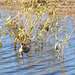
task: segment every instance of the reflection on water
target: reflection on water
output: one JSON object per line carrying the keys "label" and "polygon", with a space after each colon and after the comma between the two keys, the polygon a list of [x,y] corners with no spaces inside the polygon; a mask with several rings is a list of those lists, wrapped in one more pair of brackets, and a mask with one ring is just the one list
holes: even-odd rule
{"label": "reflection on water", "polygon": [[[66,49],[64,53],[65,53],[64,56],[65,57],[63,60],[61,55],[59,58],[58,60],[58,58],[54,51],[54,49],[52,45],[50,45],[44,44],[43,46],[39,46],[39,45],[33,43],[29,45],[31,45],[31,49],[29,53],[27,54],[23,53],[23,57],[20,57],[20,54],[18,52],[18,44],[16,48],[14,45],[14,42],[12,38],[10,38],[10,35],[7,35],[3,38],[2,43],[2,48],[0,48],[0,74],[6,75],[10,74],[19,75],[75,75],[75,34],[74,32],[69,42],[69,46]],[[66,24],[68,24],[66,28],[67,28],[67,32],[70,32],[70,34],[72,30],[74,25],[73,26],[72,18],[70,17],[69,17],[64,20],[69,22]],[[1,15],[2,15],[1,19],[2,19],[0,27],[2,24],[3,18],[4,16],[3,11],[0,11]],[[61,18],[61,25],[62,23],[62,16]]]}

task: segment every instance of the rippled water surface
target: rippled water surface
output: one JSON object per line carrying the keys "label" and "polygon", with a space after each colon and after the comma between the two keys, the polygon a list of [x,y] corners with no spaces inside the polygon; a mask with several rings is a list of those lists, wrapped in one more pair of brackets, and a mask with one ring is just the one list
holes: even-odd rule
{"label": "rippled water surface", "polygon": [[[23,58],[22,56],[21,58],[18,52],[18,47],[17,49],[17,53],[14,49],[14,41],[11,37],[10,39],[10,35],[6,35],[3,37],[2,44],[2,48],[0,48],[0,75],[75,75],[75,30],[74,33],[73,33],[68,45],[64,51],[64,59],[62,58],[62,54],[59,58],[59,60],[56,54],[53,50],[54,49],[52,45],[50,44],[46,45],[48,44],[44,44],[43,47],[35,44],[31,44],[31,49],[29,53],[28,52],[28,56],[27,54],[23,54]],[[67,32],[71,33],[72,30],[75,25],[75,21],[74,23],[72,23],[72,17],[68,17],[64,20],[67,21],[68,21],[67,24]],[[1,16],[0,28],[3,24],[4,18],[4,11],[0,10]],[[9,15],[10,11],[9,12],[7,15]],[[75,18],[73,19],[75,20]],[[62,17],[61,18],[62,20]]]}

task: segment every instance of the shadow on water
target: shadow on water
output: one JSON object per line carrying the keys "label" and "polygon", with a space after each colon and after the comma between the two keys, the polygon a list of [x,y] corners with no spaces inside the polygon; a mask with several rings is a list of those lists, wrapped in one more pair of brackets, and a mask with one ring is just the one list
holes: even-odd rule
{"label": "shadow on water", "polygon": [[[75,43],[74,45],[75,41],[75,33],[73,33],[73,37],[72,35],[70,42],[69,40],[69,44],[68,48],[66,48],[64,56],[66,57],[63,60],[61,55],[59,58],[59,60],[55,52],[54,51],[54,46],[52,44],[46,45],[48,44],[43,44],[43,47],[41,44],[41,46],[38,44],[32,43],[27,45],[28,47],[31,46],[30,51],[28,54],[23,53],[23,57],[20,57],[20,53],[19,55],[18,50],[19,48],[17,44],[15,47],[15,43],[13,39],[9,37],[11,36],[9,35],[5,35],[2,41],[2,48],[0,48],[0,74],[11,74],[18,75],[16,74],[23,75],[28,75],[26,74],[33,75],[39,75],[37,74],[42,75],[63,75],[61,74],[65,75],[68,74],[66,75],[70,74],[68,75],[74,75],[75,73]],[[70,17],[69,17],[65,19],[65,21],[68,20],[68,24],[67,22],[68,26],[67,28],[68,30],[66,31],[70,32],[71,32],[71,31],[73,28],[73,23],[71,22],[72,18]],[[4,15],[1,10],[0,12],[2,15],[2,21],[3,19]],[[1,25],[2,23],[1,27],[3,25],[1,20]],[[61,21],[60,21],[61,23],[63,22]],[[62,20],[62,17],[61,18]]]}

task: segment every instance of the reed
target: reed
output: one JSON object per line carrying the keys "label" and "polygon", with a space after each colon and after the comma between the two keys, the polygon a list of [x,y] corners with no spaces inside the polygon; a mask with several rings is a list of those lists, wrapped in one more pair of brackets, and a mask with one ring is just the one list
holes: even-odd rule
{"label": "reed", "polygon": [[[35,41],[37,42],[38,40],[38,43],[41,42],[41,44],[53,41],[55,39],[56,41],[54,42],[56,51],[55,51],[58,55],[59,56],[60,56],[60,52],[61,50],[63,55],[64,51],[64,47],[67,43],[68,39],[67,35],[69,34],[65,34],[65,36],[63,40],[61,38],[59,41],[58,36],[59,36],[64,33],[65,33],[66,30],[64,29],[63,31],[62,24],[60,27],[59,23],[60,17],[56,15],[57,6],[58,8],[60,5],[58,0],[53,0],[53,2],[49,0],[32,0],[28,2],[23,2],[23,0],[21,5],[22,11],[19,11],[17,14],[17,15],[10,19],[9,18],[5,19],[4,26],[5,27],[6,27],[8,31],[4,31],[3,29],[3,32],[9,34],[15,38],[13,39],[17,42],[22,43],[26,43],[26,41],[35,42]],[[48,10],[52,10],[50,11],[48,13]],[[10,2],[11,3],[13,0]],[[9,2],[8,0],[7,2]],[[52,5],[52,9],[51,7]],[[9,17],[11,17],[10,15]]]}

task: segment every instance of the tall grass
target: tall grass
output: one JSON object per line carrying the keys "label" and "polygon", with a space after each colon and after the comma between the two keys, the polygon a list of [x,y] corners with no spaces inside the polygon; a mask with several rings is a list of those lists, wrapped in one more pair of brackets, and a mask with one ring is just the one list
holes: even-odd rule
{"label": "tall grass", "polygon": [[[22,11],[19,11],[16,16],[15,16],[11,19],[7,18],[6,20],[5,18],[4,27],[6,27],[8,31],[4,32],[8,34],[9,34],[14,37],[15,43],[16,45],[16,42],[20,43],[24,42],[22,43],[27,43],[27,40],[30,44],[32,42],[36,42],[40,43],[41,41],[41,44],[45,43],[55,40],[57,40],[53,43],[55,43],[55,47],[56,51],[55,51],[58,55],[59,57],[60,55],[60,51],[62,51],[62,56],[64,53],[64,48],[67,43],[67,41],[68,41],[70,37],[66,36],[69,34],[66,34],[63,40],[61,38],[59,41],[58,36],[60,36],[63,32],[64,34],[66,30],[65,29],[63,30],[61,26],[57,24],[59,24],[60,16],[59,18],[56,14],[57,7],[59,7],[59,5],[60,5],[58,0],[52,0],[54,1],[46,0],[33,0],[29,2],[23,2],[23,0],[21,5]],[[10,4],[12,2],[11,0]],[[8,0],[7,2],[9,2]]]}

